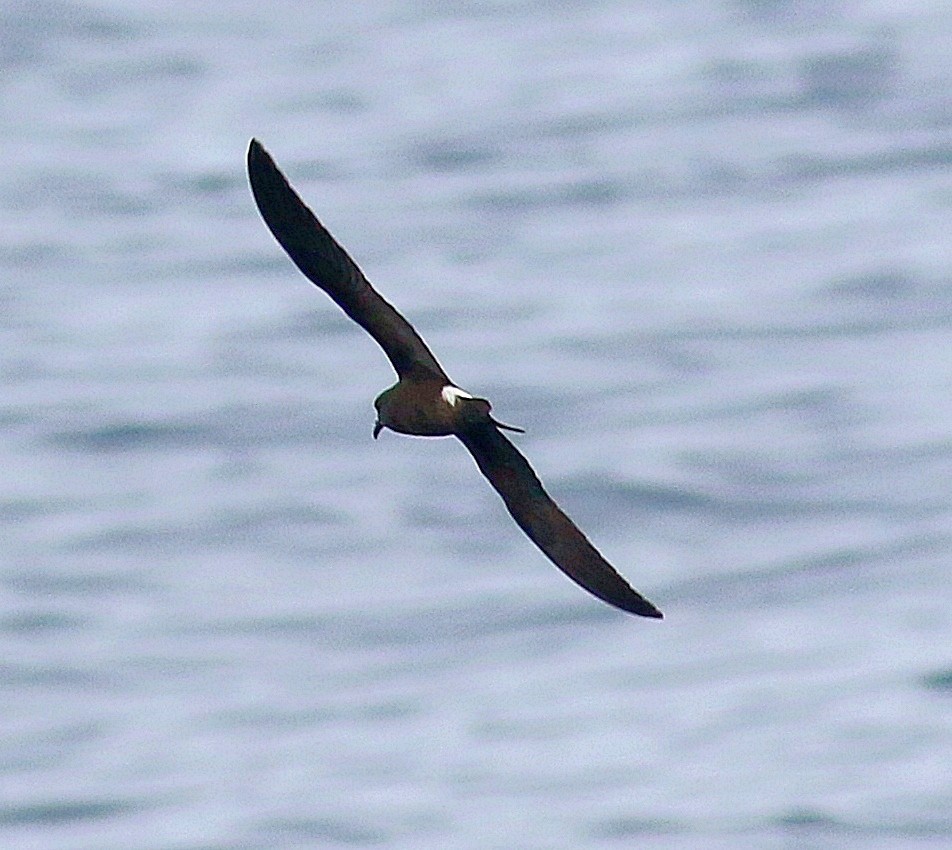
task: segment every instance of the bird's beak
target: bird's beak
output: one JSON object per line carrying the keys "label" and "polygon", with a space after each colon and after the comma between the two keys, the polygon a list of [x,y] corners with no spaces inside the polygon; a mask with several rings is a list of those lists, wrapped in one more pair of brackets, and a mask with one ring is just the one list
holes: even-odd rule
{"label": "bird's beak", "polygon": [[373,438],[376,440],[378,437],[380,432],[384,426],[380,421],[376,421],[373,430]]}

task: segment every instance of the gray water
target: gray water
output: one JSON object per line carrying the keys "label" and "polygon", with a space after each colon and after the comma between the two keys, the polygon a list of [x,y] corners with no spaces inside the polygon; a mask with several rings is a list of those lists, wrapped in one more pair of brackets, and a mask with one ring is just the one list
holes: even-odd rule
{"label": "gray water", "polygon": [[[216,3],[0,2],[0,340],[0,847],[27,850],[248,850],[260,848],[887,848],[952,846],[952,70],[952,7],[936,0],[716,0]],[[455,440],[371,439],[373,397],[393,379],[382,352],[292,267],[259,220],[245,182],[243,155],[255,134],[380,289],[416,324],[456,383],[491,398],[499,418],[527,427],[518,441],[554,495],[621,571],[667,613],[663,623],[628,618],[566,581],[521,534]]]}

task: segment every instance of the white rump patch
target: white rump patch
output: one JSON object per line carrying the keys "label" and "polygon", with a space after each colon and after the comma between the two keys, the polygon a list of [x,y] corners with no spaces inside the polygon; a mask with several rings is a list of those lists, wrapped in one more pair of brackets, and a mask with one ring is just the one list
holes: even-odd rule
{"label": "white rump patch", "polygon": [[442,388],[441,395],[444,401],[454,407],[459,399],[474,399],[472,395],[459,388],[452,385],[447,385]]}

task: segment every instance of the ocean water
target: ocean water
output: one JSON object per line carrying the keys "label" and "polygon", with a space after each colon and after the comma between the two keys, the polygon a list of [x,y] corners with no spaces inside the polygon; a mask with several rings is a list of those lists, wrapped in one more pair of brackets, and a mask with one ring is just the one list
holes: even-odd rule
{"label": "ocean water", "polygon": [[[0,723],[0,846],[28,850],[234,850],[349,847],[556,850],[580,848],[908,848],[952,846],[952,449],[952,11],[946,3],[845,0],[330,2],[219,3],[8,0],[0,4]],[[373,397],[393,379],[382,352],[294,269],[261,223],[248,192],[242,158],[251,135],[267,145],[299,190],[386,296],[413,321],[458,384],[492,399],[498,416],[528,429],[518,441],[554,495],[633,584],[666,611],[663,623],[634,619],[597,602],[563,578],[521,534],[455,440],[371,439]]]}

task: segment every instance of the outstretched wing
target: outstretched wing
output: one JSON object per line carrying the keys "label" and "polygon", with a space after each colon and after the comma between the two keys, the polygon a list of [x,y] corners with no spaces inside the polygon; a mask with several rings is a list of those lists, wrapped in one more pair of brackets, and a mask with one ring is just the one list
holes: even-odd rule
{"label": "outstretched wing", "polygon": [[501,496],[513,518],[527,535],[557,567],[578,584],[600,599],[628,612],[646,617],[661,618],[662,614],[655,606],[632,588],[599,553],[580,530],[556,504],[546,492],[527,460],[505,436],[490,422],[470,423],[455,434],[473,456],[481,471]]}
{"label": "outstretched wing", "polygon": [[417,332],[370,284],[356,264],[325,228],[292,188],[269,154],[257,140],[252,139],[248,150],[247,165],[252,192],[260,213],[271,232],[305,276],[322,289],[358,324],[372,336],[385,352],[400,378],[413,373],[428,372],[447,383],[451,382]]}

